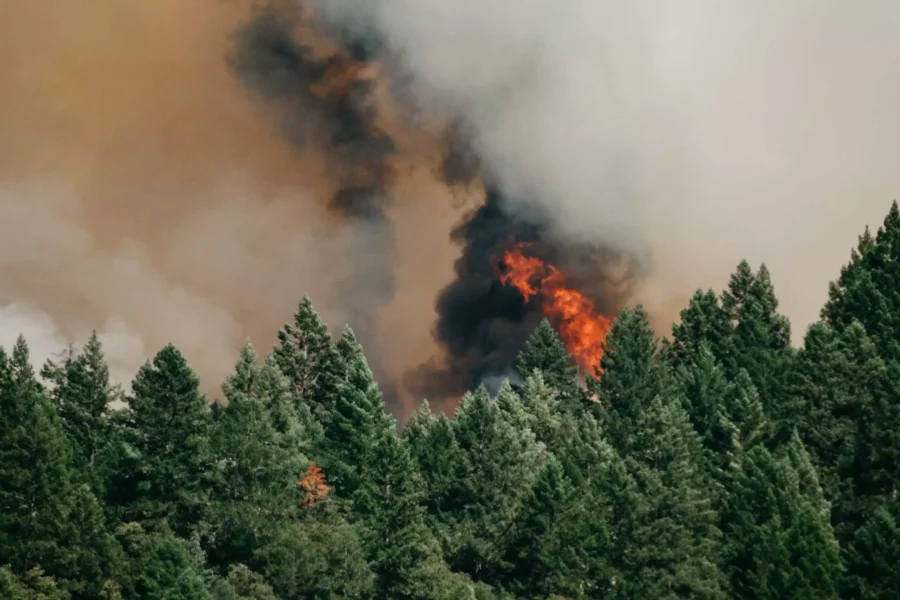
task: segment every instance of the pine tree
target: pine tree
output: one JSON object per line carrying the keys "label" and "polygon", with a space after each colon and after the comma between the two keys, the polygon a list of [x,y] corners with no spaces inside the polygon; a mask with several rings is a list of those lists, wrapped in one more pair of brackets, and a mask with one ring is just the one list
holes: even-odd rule
{"label": "pine tree", "polygon": [[576,596],[584,584],[585,574],[580,567],[589,559],[583,546],[571,543],[580,537],[579,529],[585,525],[585,507],[581,496],[568,479],[561,464],[552,458],[543,467],[535,483],[533,491],[527,496],[517,517],[513,534],[505,549],[504,563],[509,564],[503,577],[508,587],[519,597],[546,597],[553,593]]}
{"label": "pine tree", "polygon": [[375,596],[380,597],[403,598],[433,598],[449,587],[465,592],[468,585],[451,574],[442,560],[440,548],[426,524],[414,462],[407,446],[398,436],[394,419],[385,411],[382,395],[351,330],[346,327],[337,348],[346,361],[347,380],[341,382],[331,414],[325,428],[327,463],[325,469],[338,494],[350,500],[353,517],[369,553],[369,561],[375,576]]}
{"label": "pine tree", "polygon": [[760,396],[763,407],[769,416],[776,420],[781,420],[784,404],[787,400],[783,393],[786,375],[790,367],[793,354],[790,344],[790,326],[788,320],[777,312],[778,304],[767,267],[763,264],[754,275],[746,261],[742,261],[730,281],[728,290],[723,294],[722,305],[734,328],[730,346],[730,360],[725,362],[726,371],[732,378],[742,369],[747,371]]}
{"label": "pine tree", "polygon": [[705,292],[698,290],[691,298],[688,307],[681,312],[681,321],[672,327],[673,337],[669,350],[670,362],[676,367],[684,366],[695,360],[704,346],[719,363],[729,363],[730,356],[729,352],[733,331],[727,311],[721,306],[718,298],[712,290]]}
{"label": "pine tree", "polygon": [[242,564],[234,564],[229,567],[227,577],[219,588],[211,590],[216,600],[279,600],[271,587],[262,576]]}
{"label": "pine tree", "polygon": [[195,530],[207,509],[214,471],[210,448],[211,412],[205,398],[199,391],[199,381],[180,352],[173,345],[168,345],[142,367],[132,384],[134,394],[127,398],[128,410],[119,465],[121,469],[113,486],[116,497],[109,498],[112,504],[117,506],[120,519],[160,524],[164,522],[178,535],[186,536]]}
{"label": "pine tree", "polygon": [[534,434],[537,440],[545,445],[549,450],[556,452],[562,445],[562,431],[563,422],[568,418],[555,399],[554,389],[546,383],[542,374],[538,372],[527,378],[521,392],[522,398],[521,402],[526,417],[525,424]]}
{"label": "pine tree", "polygon": [[839,548],[829,522],[827,506],[824,502],[799,438],[794,436],[789,444],[787,457],[776,457],[762,445],[755,446],[745,455],[733,477],[722,517],[722,527],[728,541],[727,564],[734,598],[836,598],[836,586],[841,567]]}
{"label": "pine tree", "polygon": [[569,545],[580,550],[580,558],[566,566],[567,571],[563,577],[570,589],[581,591],[573,597],[627,597],[631,589],[629,582],[636,568],[634,553],[639,540],[640,524],[649,510],[623,459],[604,438],[598,423],[589,413],[578,419],[566,419],[563,423],[564,446],[558,453],[558,458],[568,479],[576,492],[565,505],[560,514],[572,536],[568,538]]}
{"label": "pine tree", "polygon": [[329,512],[297,521],[281,522],[267,529],[259,549],[253,560],[254,570],[263,574],[278,598],[286,600],[304,600],[308,598],[369,598],[374,583],[365,552],[356,531],[340,517]]}
{"label": "pine tree", "polygon": [[449,549],[451,566],[480,579],[486,578],[493,569],[522,500],[534,484],[542,465],[548,458],[546,450],[529,429],[518,429],[483,386],[474,393],[466,394],[453,419],[453,430],[460,449],[461,462],[464,467],[462,478],[455,488],[456,501],[462,510],[454,515],[458,538]]}
{"label": "pine tree", "polygon": [[823,323],[817,323],[809,329],[790,382],[790,390],[795,401],[793,424],[801,434],[817,465],[828,497],[834,502],[835,522],[839,536],[844,542],[855,524],[860,524],[859,518],[853,515],[858,512],[856,496],[862,474],[858,457],[863,450],[860,426],[871,412],[875,402],[874,396],[887,374],[887,368],[877,353],[877,349],[860,324],[856,323],[840,332]]}
{"label": "pine tree", "polygon": [[897,286],[897,277],[900,273],[900,210],[895,200],[874,238],[867,229],[860,238],[857,248],[852,251],[850,263],[842,268],[839,279],[829,285],[829,299],[822,311],[823,320],[840,331],[858,321],[876,344],[879,352],[885,359],[898,357],[900,349],[896,340],[900,338],[900,319],[896,316],[900,305],[900,290]]}
{"label": "pine tree", "polygon": [[[844,596],[866,600],[897,599],[900,595],[900,570],[896,569],[900,561],[900,522],[886,506],[876,510],[861,528],[855,531],[853,539],[845,546],[846,574],[844,582]],[[895,514],[897,509],[893,507]]]}
{"label": "pine tree", "polygon": [[561,401],[569,403],[582,400],[582,395],[577,381],[578,369],[573,363],[572,357],[568,354],[562,341],[552,327],[549,321],[545,318],[540,323],[528,340],[517,358],[516,369],[523,381],[532,376],[536,371],[541,373],[547,384],[556,391]]}
{"label": "pine tree", "polygon": [[724,598],[724,580],[717,563],[721,550],[721,534],[716,525],[717,519],[708,490],[708,479],[702,469],[702,448],[700,438],[691,426],[687,414],[678,402],[657,397],[638,418],[638,429],[630,452],[626,457],[647,511],[638,516],[634,565],[626,582],[630,597],[662,598],[667,597]]}
{"label": "pine tree", "polygon": [[730,385],[720,364],[716,359],[709,344],[701,341],[696,350],[679,365],[676,376],[689,418],[693,426],[708,449],[715,450],[717,445],[718,416],[721,411],[720,405],[729,392]]}
{"label": "pine tree", "polygon": [[137,523],[120,525],[115,534],[128,557],[127,572],[122,579],[122,590],[124,598],[162,598],[174,600],[213,600],[206,578],[200,555],[189,543],[168,533],[149,533]]}
{"label": "pine tree", "polygon": [[324,424],[328,422],[340,381],[345,377],[345,367],[340,354],[332,342],[325,324],[320,318],[308,296],[304,296],[300,303],[292,324],[285,324],[278,334],[279,345],[274,351],[274,358],[290,382],[298,407],[305,404],[310,407],[314,415]]}
{"label": "pine tree", "polygon": [[25,339],[19,336],[10,358],[0,348],[0,482],[0,564],[9,565],[13,573],[22,575],[37,567],[56,579],[60,588],[74,594],[75,598],[89,597],[99,592],[115,567],[115,548],[104,531],[100,509],[91,491],[80,483],[72,467],[72,451],[59,418],[44,390],[34,376]]}
{"label": "pine tree", "polygon": [[214,532],[209,553],[214,564],[223,568],[228,564],[249,562],[257,545],[258,531],[267,521],[287,517],[297,510],[299,500],[296,484],[309,461],[302,453],[296,437],[286,440],[284,436],[293,434],[297,424],[287,426],[286,435],[278,431],[272,407],[278,407],[285,387],[276,380],[281,377],[280,371],[273,373],[270,366],[260,367],[257,354],[248,341],[242,348],[235,372],[226,379],[222,389],[228,402],[216,424],[212,440],[212,449],[221,479],[214,495],[211,519]]}
{"label": "pine tree", "polygon": [[8,567],[0,567],[0,598],[7,600],[70,600],[71,597],[68,592],[61,588],[53,577],[46,576],[41,569],[36,568],[18,576]]}
{"label": "pine tree", "polygon": [[702,343],[698,353],[686,364],[679,367],[676,376],[687,414],[704,447],[707,471],[719,484],[723,484],[723,474],[751,447],[768,439],[770,434],[769,422],[765,416],[755,388],[746,371],[740,369],[734,381],[728,381],[722,368],[706,343]]}
{"label": "pine tree", "polygon": [[49,360],[40,374],[53,385],[51,396],[61,417],[66,432],[73,446],[76,461],[81,468],[92,468],[97,456],[108,441],[110,435],[108,413],[111,402],[118,397],[118,391],[109,381],[109,371],[97,333],[93,332],[80,354],[76,355],[71,351],[59,365]]}
{"label": "pine tree", "polygon": [[339,495],[350,497],[358,487],[366,456],[375,440],[383,431],[395,429],[394,421],[385,411],[381,393],[365,358],[350,329],[346,327],[341,339],[343,351],[351,362],[346,365],[347,378],[340,383],[329,418],[325,426],[325,452],[322,460],[323,465]]}
{"label": "pine tree", "polygon": [[655,340],[645,311],[640,305],[633,310],[626,308],[616,321],[606,339],[606,349],[601,364],[603,374],[601,379],[589,381],[589,389],[599,397],[595,409],[610,441],[619,453],[627,454],[637,432],[638,417],[658,395],[666,395],[673,385],[666,366],[659,357]]}
{"label": "pine tree", "polygon": [[[456,488],[462,481],[465,475],[465,466],[462,459],[461,450],[455,436],[453,424],[444,414],[435,417],[426,400],[417,412],[410,417],[403,431],[403,438],[407,445],[416,467],[416,476],[424,485],[423,501],[429,516],[436,522],[432,527],[437,529],[441,525],[446,526],[447,518],[461,509]],[[441,538],[441,531],[436,531]]]}

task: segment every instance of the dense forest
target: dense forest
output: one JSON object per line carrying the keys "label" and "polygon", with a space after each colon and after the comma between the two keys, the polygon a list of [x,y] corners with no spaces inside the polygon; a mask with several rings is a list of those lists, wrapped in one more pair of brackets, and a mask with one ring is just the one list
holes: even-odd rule
{"label": "dense forest", "polygon": [[896,202],[875,236],[866,231],[829,291],[829,299],[799,348],[792,347],[789,322],[781,315],[767,269],[741,262],[722,293],[697,291],[666,339],[656,339],[640,306],[621,312],[607,337],[602,361],[584,383],[550,322],[539,325],[518,358],[516,379],[492,395],[483,387],[467,393],[453,415],[433,414],[425,402],[401,430],[390,413],[350,328],[334,340],[306,297],[272,352],[263,358],[247,343],[223,388],[224,402],[209,403],[181,352],[168,345],[139,370],[127,395],[111,383],[97,337],[34,372],[24,338],[0,355],[0,598],[13,600],[114,599],[178,600],[603,598],[900,599],[900,214]]}

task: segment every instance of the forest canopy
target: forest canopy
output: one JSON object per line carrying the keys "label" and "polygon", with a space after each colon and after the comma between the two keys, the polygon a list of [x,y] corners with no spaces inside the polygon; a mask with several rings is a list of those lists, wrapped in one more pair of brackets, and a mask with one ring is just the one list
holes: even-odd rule
{"label": "forest canopy", "polygon": [[0,598],[15,600],[276,600],[359,598],[398,599],[748,599],[900,598],[900,212],[895,202],[877,233],[864,232],[799,349],[791,345],[790,323],[780,312],[768,269],[741,261],[722,292],[698,290],[665,339],[655,337],[642,306],[626,308],[613,323],[593,372],[581,374],[550,322],[541,322],[518,357],[516,381],[491,394],[483,385],[466,393],[453,415],[434,414],[426,401],[401,429],[386,407],[370,366],[350,327],[334,338],[306,296],[270,353],[260,355],[248,341],[222,389],[223,401],[209,402],[185,357],[170,344],[139,369],[127,394],[112,384],[98,337],[34,370],[25,338],[0,353]]}

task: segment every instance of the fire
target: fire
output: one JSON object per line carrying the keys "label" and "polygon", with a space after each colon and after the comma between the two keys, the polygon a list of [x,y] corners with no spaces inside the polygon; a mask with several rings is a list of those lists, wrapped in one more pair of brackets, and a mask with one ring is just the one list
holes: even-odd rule
{"label": "fire", "polygon": [[504,251],[502,262],[505,269],[498,275],[503,285],[510,285],[518,289],[526,301],[540,294],[544,299],[542,309],[546,316],[558,327],[560,335],[566,347],[584,373],[593,373],[599,366],[603,351],[602,345],[611,326],[610,320],[598,313],[593,302],[577,290],[567,287],[564,275],[556,268],[535,257],[527,256],[522,251],[528,244],[517,244]]}

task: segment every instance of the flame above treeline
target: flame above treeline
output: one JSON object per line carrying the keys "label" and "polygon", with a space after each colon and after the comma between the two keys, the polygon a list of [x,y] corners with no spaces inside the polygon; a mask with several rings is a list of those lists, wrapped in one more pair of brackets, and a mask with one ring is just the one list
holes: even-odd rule
{"label": "flame above treeline", "polygon": [[[231,64],[239,80],[259,99],[280,108],[279,121],[284,135],[302,149],[313,149],[327,158],[336,189],[327,206],[336,217],[358,226],[357,243],[346,257],[355,267],[336,291],[354,329],[378,367],[380,339],[373,315],[394,296],[395,232],[392,211],[402,164],[427,164],[445,187],[482,200],[464,216],[449,238],[463,250],[454,267],[455,277],[438,295],[435,306],[437,317],[432,333],[441,351],[425,362],[406,370],[399,382],[413,397],[455,402],[464,390],[511,372],[520,349],[545,315],[557,329],[569,352],[585,374],[596,374],[610,321],[603,314],[614,314],[621,306],[622,291],[631,276],[617,277],[609,269],[621,256],[605,245],[554,235],[554,221],[533,198],[510,197],[472,144],[473,134],[464,114],[444,114],[436,107],[411,106],[403,91],[410,80],[375,31],[353,32],[316,20],[313,10],[286,9],[284,4],[272,3],[238,32]],[[375,369],[382,385],[392,385],[383,369]],[[432,117],[421,124],[413,115],[422,109]],[[499,273],[493,261],[501,255],[505,268]]]}
{"label": "flame above treeline", "polygon": [[542,298],[541,309],[557,329],[567,349],[584,374],[596,374],[599,370],[606,336],[611,327],[611,321],[599,313],[593,301],[566,282],[565,275],[556,267],[526,253],[531,243],[518,242],[505,249],[502,254],[502,264],[497,264],[498,276],[503,284],[512,286],[520,292],[526,302],[536,297]]}

